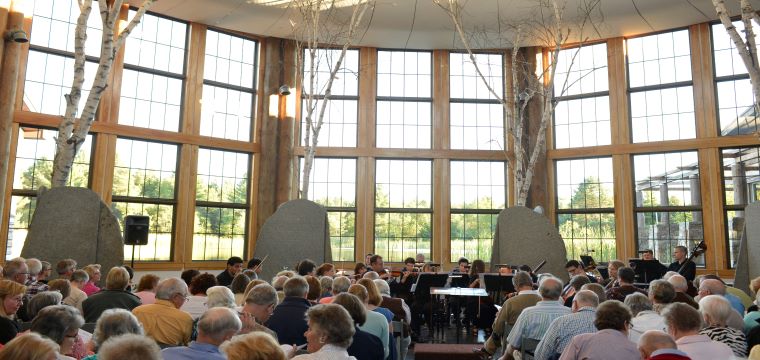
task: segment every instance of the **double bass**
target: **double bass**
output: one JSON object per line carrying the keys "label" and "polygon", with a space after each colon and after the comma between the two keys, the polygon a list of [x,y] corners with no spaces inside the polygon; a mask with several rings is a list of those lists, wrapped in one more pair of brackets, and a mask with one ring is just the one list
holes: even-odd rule
{"label": "double bass", "polygon": [[[693,259],[702,255],[706,252],[707,248],[706,244],[703,240],[693,248],[690,255],[678,270],[678,274],[683,276],[683,272],[686,268],[687,264],[693,260]],[[687,290],[687,294],[693,297],[698,294],[698,290],[694,285],[693,281],[687,281],[688,288]]]}

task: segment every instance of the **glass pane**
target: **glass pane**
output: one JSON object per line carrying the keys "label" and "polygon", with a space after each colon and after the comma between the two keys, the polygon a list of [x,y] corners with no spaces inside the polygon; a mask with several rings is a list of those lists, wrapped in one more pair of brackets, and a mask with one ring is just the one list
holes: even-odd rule
{"label": "glass pane", "polygon": [[636,206],[641,207],[678,206],[701,205],[698,159],[697,152],[682,152],[675,153],[635,155],[633,159],[636,197]]}
{"label": "glass pane", "polygon": [[554,83],[554,96],[557,97],[608,91],[609,90],[608,79],[607,56],[607,48],[606,43],[561,50],[558,56],[556,72]]}
{"label": "glass pane", "polygon": [[[316,49],[313,58],[307,50],[304,54],[304,94],[324,95],[331,73],[336,67],[341,54],[341,50],[329,49]],[[333,81],[330,94],[334,95],[357,96],[358,92],[359,62],[359,50],[347,50],[340,66]],[[312,64],[313,63],[315,74],[312,85],[310,76]]]}
{"label": "glass pane", "polygon": [[599,261],[608,261],[616,258],[615,217],[613,213],[588,213],[584,214],[558,214],[558,225],[559,231],[565,243],[568,258],[573,259],[577,259],[582,255],[590,255]]}
{"label": "glass pane", "polygon": [[756,147],[751,148],[729,149],[723,149],[722,151],[725,204],[729,206],[734,205],[744,206],[759,200],[758,193],[760,190],[760,148]]}
{"label": "glass pane", "polygon": [[213,207],[196,206],[194,232],[192,248],[193,249],[192,260],[196,261],[207,260],[225,260],[233,256],[243,254],[245,248],[247,209],[237,209]]}
{"label": "glass pane", "polygon": [[450,53],[450,79],[451,83],[450,90],[450,97],[461,99],[488,99],[497,100],[488,89],[489,87],[498,94],[500,98],[504,98],[503,61],[503,55],[499,54],[474,54],[477,67],[489,85],[487,87],[483,80],[477,73],[475,65],[471,60],[468,54],[458,53]]}
{"label": "glass pane", "polygon": [[[24,88],[23,109],[27,111],[43,113],[53,115],[65,115],[66,101],[64,95],[69,93],[73,79],[74,59],[62,56],[30,50],[29,54]],[[83,85],[81,99],[78,106],[78,114],[83,110],[97,69],[97,64],[92,62],[85,62],[85,79]]]}
{"label": "glass pane", "polygon": [[[75,51],[74,36],[75,30],[80,11],[77,1],[71,0],[33,0],[33,26],[30,41],[32,45],[66,51],[71,53]],[[93,2],[93,10],[87,20],[87,39],[85,43],[85,53],[90,56],[99,57],[102,34],[102,22],[98,13],[98,4]]]}
{"label": "glass pane", "polygon": [[632,139],[634,143],[658,141],[696,138],[693,92],[693,88],[689,86],[630,93]]}
{"label": "glass pane", "polygon": [[162,76],[149,73],[125,69],[123,74],[119,116],[119,124],[169,131],[178,131],[180,122],[180,111],[182,99],[182,80]]}
{"label": "glass pane", "polygon": [[464,257],[471,260],[478,259],[486,261],[490,261],[493,241],[493,236],[497,222],[498,214],[451,214],[451,247],[450,262],[456,262],[459,258]]}
{"label": "glass pane", "polygon": [[204,72],[204,79],[252,89],[255,89],[256,61],[258,42],[251,40],[218,32],[211,30],[207,30],[206,37]]}
{"label": "glass pane", "polygon": [[[318,140],[318,146],[339,147],[355,147],[357,143],[358,119],[358,100],[340,100],[330,99],[325,106],[325,110],[322,125],[320,129]],[[312,138],[309,140],[313,142],[313,134],[307,133],[308,101],[304,99],[302,103],[301,142],[305,145],[307,134]],[[312,121],[313,127],[317,125],[323,101],[315,99],[312,103]]]}
{"label": "glass pane", "polygon": [[432,124],[432,102],[377,101],[376,136],[376,146],[380,148],[431,148]]}
{"label": "glass pane", "polygon": [[[16,152],[16,159],[13,184],[13,189],[37,190],[41,187],[51,188],[53,161],[56,147],[55,138],[57,131],[43,129],[22,127],[19,131],[19,135]],[[92,147],[92,135],[88,135],[75,158],[67,185],[78,187],[87,187],[89,183],[89,172]]]}
{"label": "glass pane", "polygon": [[28,231],[30,223],[36,207],[36,197],[18,196],[12,196],[10,206],[10,218],[5,260],[9,260],[20,256]]}
{"label": "glass pane", "polygon": [[757,132],[760,128],[754,106],[754,98],[749,78],[740,80],[716,82],[717,91],[718,113],[720,132],[721,136],[742,135],[751,134]]}
{"label": "glass pane", "polygon": [[602,158],[596,158],[556,161],[557,209],[587,209],[614,208],[614,192],[612,166],[612,160],[609,156]]}
{"label": "glass pane", "polygon": [[381,160],[376,160],[376,174],[375,207],[380,208],[432,208],[432,161],[426,160]]}
{"label": "glass pane", "polygon": [[198,163],[196,193],[196,200],[201,201],[242,204],[248,204],[248,171],[250,164],[250,158],[248,154],[200,148],[198,154]]}
{"label": "glass pane", "polygon": [[451,161],[450,165],[451,167],[451,209],[503,209],[506,201],[505,162],[468,161]]}
{"label": "glass pane", "polygon": [[554,112],[554,130],[555,148],[568,148],[607,145],[611,144],[610,113],[609,96],[604,96],[564,101],[559,101]]}
{"label": "glass pane", "polygon": [[[135,260],[144,261],[166,261],[171,260],[172,236],[174,209],[174,205],[164,205],[144,203],[138,203],[120,202],[114,201],[112,205],[112,210],[114,214],[118,219],[123,229],[124,225],[124,218],[128,215],[145,215],[150,217],[150,227],[147,245],[134,247]],[[124,257],[125,261],[131,261],[133,248],[132,246],[124,245]]]}
{"label": "glass pane", "polygon": [[350,212],[328,211],[328,217],[332,257],[332,261],[342,261],[355,262],[354,252],[355,242],[355,212]]}
{"label": "glass pane", "polygon": [[500,104],[466,103],[455,102],[450,104],[450,127],[451,149],[488,150],[500,150],[504,149],[504,107]]}
{"label": "glass pane", "polygon": [[[682,212],[641,212],[636,214],[638,241],[638,249],[652,249],[656,259],[663,263],[667,264],[673,261],[672,253],[675,246],[686,246],[690,253],[697,244],[704,239],[702,223],[702,211],[684,211]],[[704,256],[693,259],[698,266],[704,266]]]}
{"label": "glass pane", "polygon": [[208,136],[243,141],[249,141],[251,136],[252,129],[253,97],[252,93],[243,92],[209,85],[203,85],[203,95],[201,101],[201,115],[200,134],[204,136]]}
{"label": "glass pane", "polygon": [[431,249],[431,221],[432,215],[429,213],[375,213],[375,254],[381,255],[386,262],[403,262],[406,257],[415,257],[416,254],[421,253],[430,259]]}
{"label": "glass pane", "polygon": [[432,52],[394,51],[378,51],[377,76],[378,88],[377,95],[383,97],[411,97],[430,98],[432,85]]}
{"label": "glass pane", "polygon": [[[747,74],[746,68],[734,44],[722,23],[717,23],[712,25],[712,39],[714,58],[715,77],[719,77],[742,74]],[[740,21],[734,21],[733,24],[739,33],[744,40],[744,24]],[[755,39],[756,43],[760,42],[756,35]]]}
{"label": "glass pane", "polygon": [[689,35],[688,29],[640,37],[626,40],[628,65],[629,69],[629,87],[631,88],[654,85],[659,85],[692,80]]}
{"label": "glass pane", "polygon": [[175,174],[177,166],[177,155],[178,149],[176,145],[133,140],[118,138],[116,145],[116,162],[114,173],[113,195],[159,199],[175,199]]}
{"label": "glass pane", "polygon": [[[162,71],[171,72],[177,74],[184,74],[185,53],[188,24],[150,14],[145,14],[126,40],[125,63]],[[136,10],[129,10],[130,20],[134,15]]]}
{"label": "glass pane", "polygon": [[[324,206],[331,207],[356,207],[356,159],[340,158],[315,158],[312,167],[312,172],[310,178],[309,195],[309,199]],[[303,157],[300,161],[299,169],[303,169]],[[301,175],[302,170],[299,170],[299,178]]]}

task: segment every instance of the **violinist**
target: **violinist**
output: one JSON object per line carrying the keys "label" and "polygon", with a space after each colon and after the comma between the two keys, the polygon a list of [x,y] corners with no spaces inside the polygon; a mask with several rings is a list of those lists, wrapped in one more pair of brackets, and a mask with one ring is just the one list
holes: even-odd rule
{"label": "violinist", "polygon": [[[676,246],[674,249],[673,256],[675,261],[670,264],[667,270],[672,271],[678,272],[688,280],[686,281],[692,282],[696,275],[696,264],[692,261],[687,258],[687,248],[684,246]],[[683,270],[679,269],[683,268]]]}
{"label": "violinist", "polygon": [[364,263],[358,262],[360,263],[356,263],[354,270],[354,279],[356,280],[361,279],[364,274],[365,272],[366,274],[367,269],[366,265]]}
{"label": "violinist", "polygon": [[385,280],[389,280],[391,276],[390,272],[386,268],[385,270],[383,259],[380,255],[373,255],[370,259],[370,266],[371,270],[376,272],[380,277],[380,278]]}
{"label": "violinist", "polygon": [[411,292],[412,285],[416,282],[419,272],[415,265],[415,258],[409,257],[404,260],[404,266],[401,270],[401,274],[397,281],[389,284],[391,288],[392,293],[396,294],[396,297],[403,298],[407,303],[411,303],[413,299]]}
{"label": "violinist", "polygon": [[619,260],[615,259],[616,260],[610,260],[607,267],[608,271],[609,278],[606,280],[605,289],[606,290],[619,286],[618,275],[618,269],[625,267],[625,263]]}

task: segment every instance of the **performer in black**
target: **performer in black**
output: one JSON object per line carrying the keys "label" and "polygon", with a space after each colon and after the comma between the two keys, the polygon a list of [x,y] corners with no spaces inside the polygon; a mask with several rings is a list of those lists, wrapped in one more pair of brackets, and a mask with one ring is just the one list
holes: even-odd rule
{"label": "performer in black", "polygon": [[679,272],[683,276],[690,282],[693,281],[696,275],[696,264],[692,261],[687,259],[687,248],[684,246],[675,246],[673,254],[675,261],[670,264],[667,271],[672,271]]}

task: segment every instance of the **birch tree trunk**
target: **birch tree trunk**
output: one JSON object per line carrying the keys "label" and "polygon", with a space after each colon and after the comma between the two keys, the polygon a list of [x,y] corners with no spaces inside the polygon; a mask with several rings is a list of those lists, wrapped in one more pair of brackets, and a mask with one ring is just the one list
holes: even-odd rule
{"label": "birch tree trunk", "polygon": [[110,6],[108,1],[98,1],[99,12],[103,26],[99,64],[92,85],[81,114],[77,118],[77,113],[82,93],[82,88],[84,83],[86,30],[87,21],[92,9],[92,0],[79,0],[80,13],[75,30],[75,50],[74,77],[70,91],[65,95],[66,103],[66,110],[59,126],[56,142],[56,153],[54,159],[51,187],[65,186],[68,181],[75,157],[85,140],[94,119],[101,98],[108,85],[107,81],[117,52],[143,16],[156,0],[145,0],[124,30],[117,34],[115,28],[124,0],[115,0]]}

